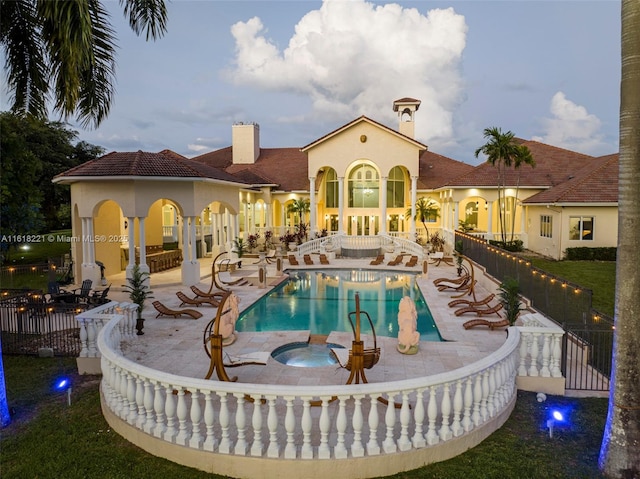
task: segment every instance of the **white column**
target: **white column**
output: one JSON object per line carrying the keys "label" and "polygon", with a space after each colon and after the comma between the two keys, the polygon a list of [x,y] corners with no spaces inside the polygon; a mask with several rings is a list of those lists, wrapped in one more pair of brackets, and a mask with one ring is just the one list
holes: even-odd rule
{"label": "white column", "polygon": [[418,176],[411,176],[411,208],[410,231],[410,239],[412,242],[415,238],[416,232],[416,224],[415,219],[416,213],[417,191],[417,182]]}
{"label": "white column", "polygon": [[189,236],[189,221],[188,217],[182,216],[182,248],[183,262],[191,261],[191,254]]}
{"label": "white column", "polygon": [[95,262],[95,237],[93,227],[93,218],[89,217],[83,217],[81,220],[81,231],[82,255],[83,255],[81,267],[81,279],[84,280],[88,279],[92,280],[95,285],[99,284],[101,276],[99,269]]}
{"label": "white column", "polygon": [[494,236],[492,231],[493,219],[493,202],[489,202],[488,205],[488,209],[487,213],[488,217],[487,230],[487,240],[491,240]]}
{"label": "white column", "polygon": [[190,247],[190,257],[192,262],[195,261],[197,262],[197,254],[196,241],[197,237],[196,230],[196,216],[191,216],[193,217],[189,217],[190,223],[189,245]]}
{"label": "white column", "polygon": [[387,187],[388,177],[385,176],[381,177],[380,213],[380,234],[387,234],[387,205],[388,201],[387,194]]}
{"label": "white column", "polygon": [[312,239],[317,231],[317,207],[316,200],[315,183],[316,177],[309,177],[310,204],[310,236]]}
{"label": "white column", "polygon": [[191,216],[189,217],[183,217],[183,249],[183,260],[181,270],[182,280],[182,284],[186,286],[197,284],[200,280],[200,268],[196,253],[196,216]]}
{"label": "white column", "polygon": [[129,257],[128,264],[126,268],[126,278],[131,278],[133,269],[135,264],[135,217],[127,217],[128,225],[128,251]]}
{"label": "white column", "polygon": [[345,219],[344,214],[344,177],[338,177],[339,201],[338,225],[338,234],[344,234],[344,223]]}
{"label": "white column", "polygon": [[272,214],[272,207],[271,203],[265,203],[265,227],[268,229],[272,228],[273,223]]}

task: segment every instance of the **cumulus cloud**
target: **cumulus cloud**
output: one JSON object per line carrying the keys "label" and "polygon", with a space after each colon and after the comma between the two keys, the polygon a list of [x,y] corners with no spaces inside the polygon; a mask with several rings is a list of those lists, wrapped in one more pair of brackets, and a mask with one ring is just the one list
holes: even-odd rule
{"label": "cumulus cloud", "polygon": [[233,67],[227,74],[231,81],[263,89],[301,94],[312,99],[314,120],[347,121],[363,114],[395,128],[397,116],[392,110],[392,101],[405,97],[413,97],[422,101],[416,120],[416,138],[429,144],[450,142],[453,137],[453,112],[462,100],[462,83],[459,66],[466,41],[467,26],[464,18],[451,8],[430,10],[424,15],[414,8],[404,8],[396,4],[378,6],[362,1],[325,0],[320,8],[307,13],[297,24],[286,48],[282,51],[266,36],[267,30],[258,17],[234,24],[230,30],[236,41],[236,54]]}
{"label": "cumulus cloud", "polygon": [[601,131],[601,122],[597,116],[588,113],[586,108],[569,100],[563,92],[559,91],[552,98],[550,108],[552,117],[543,119],[543,129],[545,133],[541,136],[533,136],[533,140],[588,154],[601,154],[609,148],[604,142],[604,136]]}

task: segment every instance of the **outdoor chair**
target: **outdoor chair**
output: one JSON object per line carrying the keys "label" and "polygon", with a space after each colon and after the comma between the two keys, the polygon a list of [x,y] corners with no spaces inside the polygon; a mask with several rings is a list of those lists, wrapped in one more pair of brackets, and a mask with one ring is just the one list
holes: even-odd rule
{"label": "outdoor chair", "polygon": [[478,326],[487,326],[491,330],[498,328],[505,327],[509,327],[509,322],[506,318],[498,321],[491,321],[480,318],[477,319],[469,320],[463,324],[464,329],[469,329]]}
{"label": "outdoor chair", "polygon": [[413,267],[417,265],[418,260],[418,256],[411,256],[410,260],[407,262],[405,266],[409,267]]}
{"label": "outdoor chair", "polygon": [[313,265],[314,263],[310,256],[311,255],[306,254],[302,256],[304,257],[303,258],[305,265]]}
{"label": "outdoor chair", "polygon": [[88,303],[94,305],[99,305],[107,303],[108,301],[107,297],[111,286],[111,284],[104,289],[98,291],[94,291],[88,299]]}
{"label": "outdoor chair", "polygon": [[391,260],[387,265],[391,266],[395,266],[401,263],[402,263],[402,261],[403,255],[398,255],[395,259]]}
{"label": "outdoor chair", "polygon": [[88,279],[83,281],[81,287],[77,288],[72,291],[75,296],[75,302],[81,302],[88,303],[92,287],[92,280]]}
{"label": "outdoor chair", "polygon": [[205,292],[201,290],[193,284],[190,288],[196,297],[205,298],[211,299],[219,303],[224,296],[224,291],[216,291],[212,293],[210,292]]}
{"label": "outdoor chair", "polygon": [[496,303],[495,305],[486,307],[481,307],[469,306],[458,309],[454,311],[455,316],[460,316],[469,313],[473,313],[479,316],[482,316],[495,314],[499,317],[501,317],[499,312],[503,307],[502,303]]}
{"label": "outdoor chair", "polygon": [[289,256],[288,254],[288,260],[291,265],[299,265],[299,263],[296,258],[295,255],[290,254]]}
{"label": "outdoor chair", "polygon": [[156,318],[163,316],[169,316],[174,318],[178,318],[184,315],[190,316],[193,319],[198,319],[202,317],[202,313],[193,309],[188,309],[174,310],[169,308],[163,304],[159,301],[154,301],[152,304],[158,312]]}
{"label": "outdoor chair", "polygon": [[453,266],[453,258],[449,256],[445,257],[443,252],[439,251],[441,252],[436,252],[431,255],[432,259],[431,263],[437,265],[435,266],[439,266],[441,262],[443,262],[448,265]]}
{"label": "outdoor chair", "polygon": [[474,301],[465,299],[456,299],[449,302],[448,305],[450,307],[462,306],[471,307],[476,307],[485,305],[491,302],[495,298],[495,294],[492,293],[488,295],[483,299],[478,301]]}
{"label": "outdoor chair", "polygon": [[326,265],[330,264],[330,263],[326,255],[324,254],[320,254],[319,257],[320,263]]}
{"label": "outdoor chair", "polygon": [[176,294],[178,298],[181,302],[180,307],[187,305],[199,307],[201,305],[207,305],[216,307],[220,304],[212,298],[205,298],[197,297],[192,299],[185,295],[182,291],[178,291]]}
{"label": "outdoor chair", "polygon": [[375,259],[370,262],[370,265],[378,265],[384,262],[384,254],[380,254],[382,255],[378,255]]}

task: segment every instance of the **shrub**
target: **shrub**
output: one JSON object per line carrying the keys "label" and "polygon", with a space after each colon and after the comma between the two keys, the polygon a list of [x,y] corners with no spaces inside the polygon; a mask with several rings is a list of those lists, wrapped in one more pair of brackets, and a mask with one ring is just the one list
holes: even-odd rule
{"label": "shrub", "polygon": [[617,248],[613,247],[597,247],[593,248],[585,247],[574,247],[565,249],[565,259],[569,260],[600,261],[616,261]]}

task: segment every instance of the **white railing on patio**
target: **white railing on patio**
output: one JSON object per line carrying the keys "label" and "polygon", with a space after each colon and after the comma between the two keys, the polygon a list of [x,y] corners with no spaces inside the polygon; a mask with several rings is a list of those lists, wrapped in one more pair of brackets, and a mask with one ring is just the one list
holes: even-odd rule
{"label": "white railing on patio", "polygon": [[539,313],[529,313],[519,317],[523,325],[519,327],[521,338],[518,371],[518,376],[561,378],[562,338],[565,331],[555,323]]}
{"label": "white railing on patio", "polygon": [[377,456],[433,446],[460,437],[489,422],[512,405],[516,387],[520,334],[517,328],[510,328],[507,339],[501,348],[476,363],[448,372],[426,377],[392,382],[336,386],[297,386],[249,384],[214,381],[177,376],[148,368],[123,357],[119,349],[122,337],[135,338],[133,330],[120,324],[127,321],[124,315],[117,314],[100,330],[97,345],[102,356],[102,402],[119,418],[138,430],[169,443],[218,454],[265,458],[321,460]]}
{"label": "white railing on patio", "polygon": [[383,235],[369,236],[371,235],[334,235],[332,236],[319,238],[308,241],[298,246],[297,251],[298,255],[308,254],[341,249],[362,250],[371,250],[382,249],[389,252],[398,252],[402,251],[419,256],[421,260],[425,252],[423,248],[415,242],[402,238]]}
{"label": "white railing on patio", "polygon": [[80,325],[80,331],[81,351],[78,357],[85,358],[96,358],[100,357],[100,352],[97,345],[97,338],[99,333],[103,326],[113,319],[117,320],[117,328],[122,337],[126,337],[134,334],[135,329],[137,305],[125,302],[120,303],[111,300],[111,302],[83,312],[77,315],[76,318]]}

